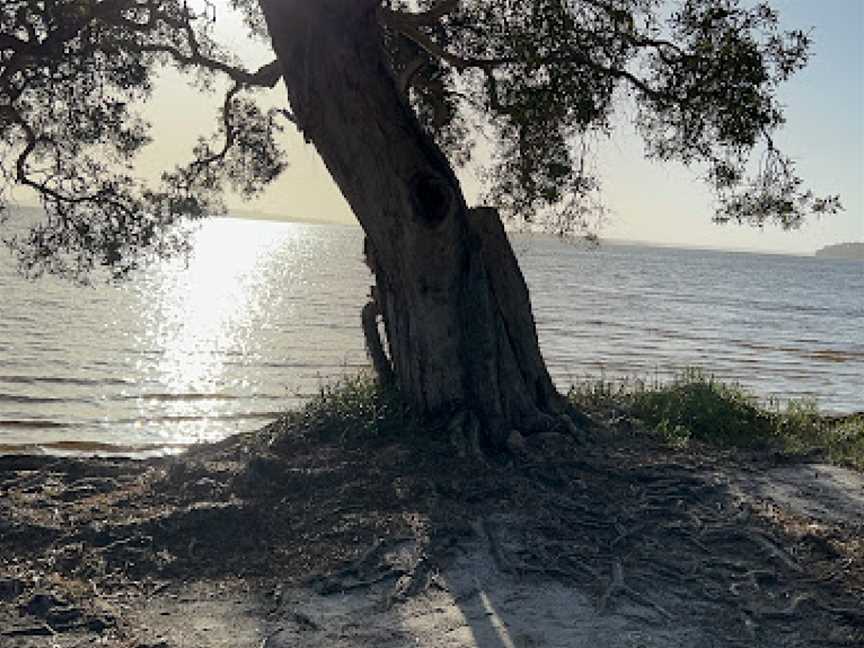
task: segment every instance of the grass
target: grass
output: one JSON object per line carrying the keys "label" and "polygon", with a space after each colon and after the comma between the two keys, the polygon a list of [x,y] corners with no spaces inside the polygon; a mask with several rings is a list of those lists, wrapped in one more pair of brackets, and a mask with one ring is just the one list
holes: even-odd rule
{"label": "grass", "polygon": [[324,440],[342,442],[355,440],[359,441],[418,432],[422,424],[406,405],[395,390],[381,388],[369,374],[362,373],[355,376],[344,378],[331,385],[324,386],[301,410],[287,414],[290,422],[313,432]]}
{"label": "grass", "polygon": [[864,413],[838,418],[821,414],[813,400],[793,400],[784,406],[774,402],[762,402],[739,385],[722,382],[697,370],[687,370],[666,383],[655,382],[651,384],[637,380],[617,382],[602,381],[581,383],[570,390],[569,398],[576,407],[593,413],[604,412],[632,419],[658,434],[672,446],[683,447],[694,441],[720,446],[775,450],[792,455],[819,452],[829,461],[864,470]]}
{"label": "grass", "polygon": [[[569,399],[574,406],[596,418],[611,421],[628,418],[639,429],[658,435],[672,447],[686,447],[693,442],[716,446],[768,450],[793,455],[820,453],[827,461],[864,470],[864,414],[836,417],[823,415],[812,400],[792,401],[783,406],[775,402],[763,402],[737,384],[724,382],[696,370],[687,370],[669,381],[648,383],[641,380],[581,382],[570,390]],[[325,387],[303,408],[287,415],[288,424],[309,430],[323,440],[352,444],[397,437],[431,441],[440,435],[424,432],[424,423],[406,407],[396,391],[380,388],[370,376],[362,374]]]}

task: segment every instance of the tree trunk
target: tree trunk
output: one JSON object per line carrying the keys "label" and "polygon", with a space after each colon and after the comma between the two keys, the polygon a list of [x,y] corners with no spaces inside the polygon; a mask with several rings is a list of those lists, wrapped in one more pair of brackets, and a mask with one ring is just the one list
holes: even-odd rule
{"label": "tree trunk", "polygon": [[376,15],[380,0],[261,0],[275,50],[282,66],[289,99],[296,121],[307,140],[313,143],[365,231],[377,285],[377,302],[384,320],[392,374],[404,397],[423,415],[434,417],[470,413],[492,445],[501,446],[515,430],[526,433],[553,425],[564,404],[551,382],[539,349],[527,288],[496,210],[487,208],[468,209],[456,176],[442,152],[426,134],[398,90],[382,46],[382,34]]}

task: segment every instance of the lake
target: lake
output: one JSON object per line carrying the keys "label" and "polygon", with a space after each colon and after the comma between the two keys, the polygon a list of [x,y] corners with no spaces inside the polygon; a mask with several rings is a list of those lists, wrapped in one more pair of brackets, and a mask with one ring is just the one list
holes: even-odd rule
{"label": "lake", "polygon": [[[16,275],[10,255],[0,250],[0,451],[23,450],[162,453],[258,427],[314,395],[323,385],[368,366],[358,319],[372,278],[362,262],[362,234],[358,227],[227,219],[208,220],[195,235],[192,257],[153,265],[123,284],[79,287],[51,277],[29,282]],[[555,383],[562,389],[583,378],[664,378],[685,367],[701,367],[723,379],[738,381],[765,398],[813,397],[827,411],[840,413],[864,410],[864,263],[820,258],[606,244],[596,250],[547,237],[516,235],[513,242],[530,288],[542,347]]]}

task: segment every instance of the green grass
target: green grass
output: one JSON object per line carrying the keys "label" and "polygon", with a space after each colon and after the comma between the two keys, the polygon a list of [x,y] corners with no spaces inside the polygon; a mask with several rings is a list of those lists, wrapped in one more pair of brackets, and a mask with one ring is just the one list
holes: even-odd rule
{"label": "green grass", "polygon": [[727,447],[768,448],[790,454],[800,454],[819,451],[830,461],[864,470],[864,415],[833,417],[822,415],[813,400],[792,401],[782,407],[776,403],[764,403],[737,384],[724,383],[697,370],[688,370],[666,383],[656,382],[652,384],[637,380],[617,382],[601,381],[580,383],[568,395],[575,406],[589,412],[626,416],[658,434],[672,446],[681,447],[696,441]]}
{"label": "green grass", "polygon": [[[687,370],[670,381],[649,383],[639,380],[582,382],[571,389],[569,397],[574,406],[600,420],[615,421],[623,417],[636,423],[635,427],[656,434],[672,447],[686,447],[693,441],[717,446],[772,450],[792,455],[820,452],[828,461],[864,470],[864,413],[840,418],[822,415],[813,401],[793,401],[783,406],[772,402],[764,403],[737,384],[725,383],[696,370]],[[362,374],[325,387],[303,408],[287,415],[286,420],[290,427],[300,427],[314,433],[323,440],[350,444],[395,437],[431,440],[439,435],[430,430],[405,406],[396,390],[381,389],[370,376]]]}
{"label": "green grass", "polygon": [[370,375],[362,373],[325,386],[301,409],[288,415],[291,422],[315,433],[324,440],[341,442],[415,433],[421,424],[402,400],[395,389],[382,389]]}

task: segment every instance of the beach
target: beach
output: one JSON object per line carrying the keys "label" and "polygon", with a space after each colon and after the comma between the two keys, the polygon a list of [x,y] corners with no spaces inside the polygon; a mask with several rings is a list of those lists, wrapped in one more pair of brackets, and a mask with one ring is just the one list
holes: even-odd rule
{"label": "beach", "polygon": [[762,450],[672,449],[623,424],[588,426],[578,438],[552,433],[531,436],[519,457],[503,460],[456,456],[444,435],[335,435],[295,417],[173,457],[148,459],[0,456],[0,643],[5,648],[96,645],[135,648],[276,648],[291,646],[441,646],[484,648],[542,646],[857,646],[864,637],[864,475],[822,462],[818,456],[791,457]]}

